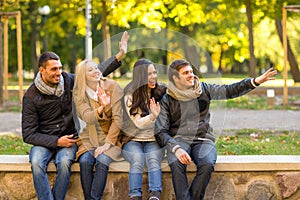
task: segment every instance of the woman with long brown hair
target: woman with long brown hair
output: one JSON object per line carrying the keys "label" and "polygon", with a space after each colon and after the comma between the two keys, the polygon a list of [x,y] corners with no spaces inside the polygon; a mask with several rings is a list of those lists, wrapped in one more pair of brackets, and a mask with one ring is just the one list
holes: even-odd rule
{"label": "woman with long brown hair", "polygon": [[[161,162],[164,156],[164,152],[155,141],[154,132],[154,122],[160,111],[160,107],[159,102],[166,89],[164,85],[157,83],[157,71],[155,65],[150,61],[146,59],[140,59],[134,64],[132,81],[125,87],[124,92],[123,108],[124,110],[124,124],[126,127],[126,123],[132,123],[134,124],[128,131],[131,136],[130,140],[123,145],[123,156],[130,162],[129,183],[130,188],[129,193],[130,199],[135,199],[137,200],[142,199],[142,173],[146,164],[148,171],[149,199],[153,200],[156,199],[160,199],[160,195],[162,188],[162,181]],[[127,119],[132,121],[128,122]]]}

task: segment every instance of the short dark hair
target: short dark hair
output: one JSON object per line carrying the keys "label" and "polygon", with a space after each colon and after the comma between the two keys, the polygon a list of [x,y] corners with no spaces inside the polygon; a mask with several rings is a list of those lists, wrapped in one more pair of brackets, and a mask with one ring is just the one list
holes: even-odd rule
{"label": "short dark hair", "polygon": [[181,68],[191,64],[188,61],[181,59],[178,60],[176,60],[171,63],[169,67],[168,75],[169,81],[174,82],[173,79],[173,75],[176,75],[174,76],[179,77],[179,73],[178,72]]}
{"label": "short dark hair", "polygon": [[53,52],[44,52],[39,56],[38,61],[38,66],[40,67],[44,67],[45,69],[45,63],[49,60],[60,60],[59,56]]}

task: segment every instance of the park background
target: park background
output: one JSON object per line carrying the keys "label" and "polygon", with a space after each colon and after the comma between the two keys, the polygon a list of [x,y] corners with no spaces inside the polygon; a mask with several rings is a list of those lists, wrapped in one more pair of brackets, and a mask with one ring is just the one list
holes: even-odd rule
{"label": "park background", "polygon": [[[194,40],[210,57],[210,61],[205,63],[207,73],[218,72],[222,74],[239,74],[248,75],[253,77],[261,73],[268,67],[274,67],[281,73],[283,69],[282,22],[282,7],[288,5],[300,5],[299,0],[240,0],[236,1],[220,0],[216,1],[204,0],[171,0],[153,1],[113,0],[109,1],[71,0],[59,0],[55,1],[43,0],[0,0],[0,12],[6,12],[21,11],[23,67],[25,78],[33,78],[34,74],[38,71],[37,58],[40,52],[48,50],[56,52],[61,58],[65,70],[74,72],[76,64],[81,60],[87,57],[86,50],[87,36],[91,38],[93,48],[104,42],[102,50],[103,54],[98,56],[100,62],[117,52],[110,43],[111,37],[124,31],[139,28],[146,28],[154,32],[162,34],[166,29],[178,32]],[[174,58],[167,49],[180,52],[182,56],[189,60],[193,58],[197,52],[194,46],[182,40],[171,40],[165,43],[166,47],[162,50],[150,51],[146,49],[137,49],[122,60],[123,64],[116,76],[120,76],[132,68],[133,64],[138,58],[145,57],[155,62],[167,66]],[[300,82],[299,64],[300,60],[300,33],[299,23],[300,17],[299,12],[288,12],[287,19],[288,53],[289,64],[288,69],[290,77],[294,83]],[[9,50],[8,68],[10,76],[17,77],[17,46],[15,17],[8,20]],[[148,37],[146,31],[140,37],[131,37],[128,45],[138,43]],[[0,61],[3,62],[3,51],[1,48]],[[0,25],[0,34],[3,35],[3,29]],[[199,67],[203,61],[199,61]],[[2,36],[0,40],[2,46]]]}
{"label": "park background", "polygon": [[[0,0],[0,129],[11,124],[13,128],[6,132],[0,132],[0,199],[35,199],[35,194],[32,183],[28,154],[31,146],[23,143],[20,130],[21,108],[19,90],[17,31],[16,18],[7,18],[3,13],[20,12],[22,33],[22,86],[25,92],[38,70],[37,59],[40,53],[47,50],[56,52],[60,56],[65,71],[74,72],[77,63],[89,56],[86,45],[89,41],[100,62],[119,51],[117,43],[126,29],[130,34],[128,54],[122,59],[122,65],[112,76],[122,87],[130,81],[130,72],[135,61],[144,56],[159,65],[159,81],[167,81],[166,74],[168,64],[175,58],[185,58],[193,61],[195,71],[201,73],[202,80],[220,83],[232,83],[246,77],[256,77],[270,67],[278,69],[276,80],[262,85],[248,95],[232,100],[217,102],[212,102],[212,112],[219,117],[229,119],[228,113],[239,121],[248,117],[246,121],[261,126],[257,129],[253,124],[247,128],[221,130],[217,136],[218,162],[207,195],[207,199],[283,199],[294,200],[300,198],[299,165],[300,145],[300,128],[297,122],[300,106],[299,72],[300,52],[300,29],[299,25],[300,17],[299,12],[287,12],[288,64],[288,105],[284,106],[282,97],[284,84],[283,75],[284,62],[283,37],[283,6],[300,5],[300,0],[214,0],[164,0],[160,1],[104,0]],[[127,172],[122,174],[117,170],[112,170],[105,194],[110,200],[114,194],[115,199],[126,199],[127,185]],[[82,199],[82,193],[79,182],[79,168],[75,163],[67,199]],[[3,61],[3,25],[8,21],[8,77],[4,77]],[[167,168],[163,175],[168,184],[164,184],[165,199],[172,199],[172,189]],[[4,97],[3,86],[5,78],[8,78],[8,96]],[[155,47],[165,46],[162,48],[148,48],[147,44],[153,43],[153,36],[157,39]],[[49,172],[50,178],[55,176],[55,167],[50,165]],[[231,127],[238,127],[242,123],[233,123]],[[124,171],[128,170],[128,165],[123,162]],[[276,94],[267,97],[268,91]],[[146,48],[134,48],[135,45]],[[195,172],[191,168],[190,176]],[[264,123],[266,119],[271,123]],[[226,159],[232,160],[229,164]]]}
{"label": "park background", "polygon": [[[128,53],[122,60],[122,65],[112,76],[123,88],[130,80],[130,72],[135,61],[144,57],[149,59],[158,65],[159,75],[159,81],[167,82],[167,66],[174,58],[185,58],[194,64],[195,71],[204,81],[222,84],[232,83],[246,77],[254,77],[259,75],[271,66],[278,70],[277,80],[266,83],[249,95],[224,102],[213,102],[212,106],[223,109],[230,108],[264,110],[268,109],[299,110],[300,106],[300,91],[298,87],[300,80],[299,64],[300,60],[300,30],[299,25],[300,17],[299,10],[287,13],[286,27],[287,33],[288,75],[287,84],[289,88],[288,104],[283,106],[283,78],[284,54],[282,41],[283,24],[282,15],[283,7],[293,5],[299,6],[300,2],[291,0],[258,0],[230,1],[226,0],[210,1],[184,0],[142,1],[119,1],[61,0],[55,1],[37,0],[0,0],[1,23],[8,23],[8,77],[3,77],[3,49],[0,47],[0,110],[20,112],[22,97],[17,95],[20,88],[18,84],[17,33],[16,18],[4,16],[4,13],[19,11],[21,15],[22,41],[22,74],[24,81],[21,85],[25,92],[38,70],[37,58],[42,51],[53,51],[60,55],[65,71],[74,72],[77,63],[90,56],[89,48],[93,48],[93,56],[100,62],[118,52],[118,43],[124,31],[128,31],[130,36],[128,46]],[[274,138],[281,134],[283,138],[279,138],[279,143],[287,142],[286,138],[293,139],[287,143],[289,147],[283,152],[278,152],[276,146],[269,147],[270,151],[266,152],[260,148],[249,152],[244,144],[237,150],[235,137],[219,140],[233,143],[223,150],[224,143],[219,143],[221,154],[289,154],[299,154],[299,133],[286,130],[277,130],[270,133]],[[9,146],[6,152],[26,154],[30,146],[26,146],[19,152],[9,145],[5,146]],[[8,95],[4,97],[3,86],[4,78],[9,78]],[[247,136],[262,130],[241,130],[242,134]],[[0,24],[0,36],[4,32],[2,24]],[[11,144],[15,146],[16,141],[12,139]],[[19,146],[23,146],[21,141],[18,137]],[[4,39],[0,37],[0,45]],[[1,141],[9,141],[6,137]],[[272,96],[267,96],[268,91]],[[91,42],[90,47],[86,45]]]}

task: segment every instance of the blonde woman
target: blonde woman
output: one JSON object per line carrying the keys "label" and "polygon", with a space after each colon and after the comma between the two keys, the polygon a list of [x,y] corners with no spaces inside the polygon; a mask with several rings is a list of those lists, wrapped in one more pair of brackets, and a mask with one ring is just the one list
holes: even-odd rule
{"label": "blonde woman", "polygon": [[[76,157],[80,164],[80,173],[82,188],[84,193],[85,199],[101,199],[106,183],[109,165],[114,160],[116,161],[121,160],[121,144],[118,139],[122,122],[122,110],[121,101],[123,94],[122,88],[113,80],[103,77],[95,62],[89,60],[85,60],[78,64],[76,68],[74,90],[73,94],[76,110],[79,118],[85,122],[86,126],[80,134],[80,140],[78,143],[78,150]],[[95,167],[95,174],[93,174],[93,170]]]}

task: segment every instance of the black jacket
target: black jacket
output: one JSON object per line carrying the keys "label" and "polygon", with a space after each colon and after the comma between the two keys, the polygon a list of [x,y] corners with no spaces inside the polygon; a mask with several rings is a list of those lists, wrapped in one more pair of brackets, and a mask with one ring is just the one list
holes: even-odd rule
{"label": "black jacket", "polygon": [[[77,134],[80,127],[74,123],[78,122],[77,117],[73,117],[75,109],[73,108],[72,93],[74,82],[74,74],[63,72],[62,73],[64,80],[64,92],[62,96],[58,97],[54,95],[50,95],[42,94],[37,88],[34,83],[30,86],[23,97],[22,108],[22,131],[23,141],[33,145],[42,146],[53,149],[57,147],[57,140],[64,135]],[[118,62],[115,56],[113,56],[102,63],[98,66],[104,77],[116,69],[122,64]]]}
{"label": "black jacket", "polygon": [[210,113],[209,108],[211,100],[216,100],[233,98],[241,96],[255,88],[255,87],[251,82],[251,78],[248,78],[236,83],[228,85],[221,85],[201,83],[202,93],[198,98],[188,101],[180,101],[167,94],[165,94],[160,102],[161,107],[161,111],[155,123],[155,136],[157,141],[160,146],[168,145],[172,149],[178,144],[174,138],[179,137],[184,140],[191,143],[199,141],[199,139],[204,138],[215,141],[212,127],[210,125]]}
{"label": "black jacket", "polygon": [[29,87],[23,98],[22,121],[22,133],[24,142],[34,145],[44,146],[50,148],[55,148],[57,143],[58,138],[65,135],[77,134],[73,118],[72,111],[72,90],[74,83],[74,75],[69,73],[61,72],[64,79],[64,92],[60,98],[54,95],[49,95],[43,94],[39,91],[34,83]]}

